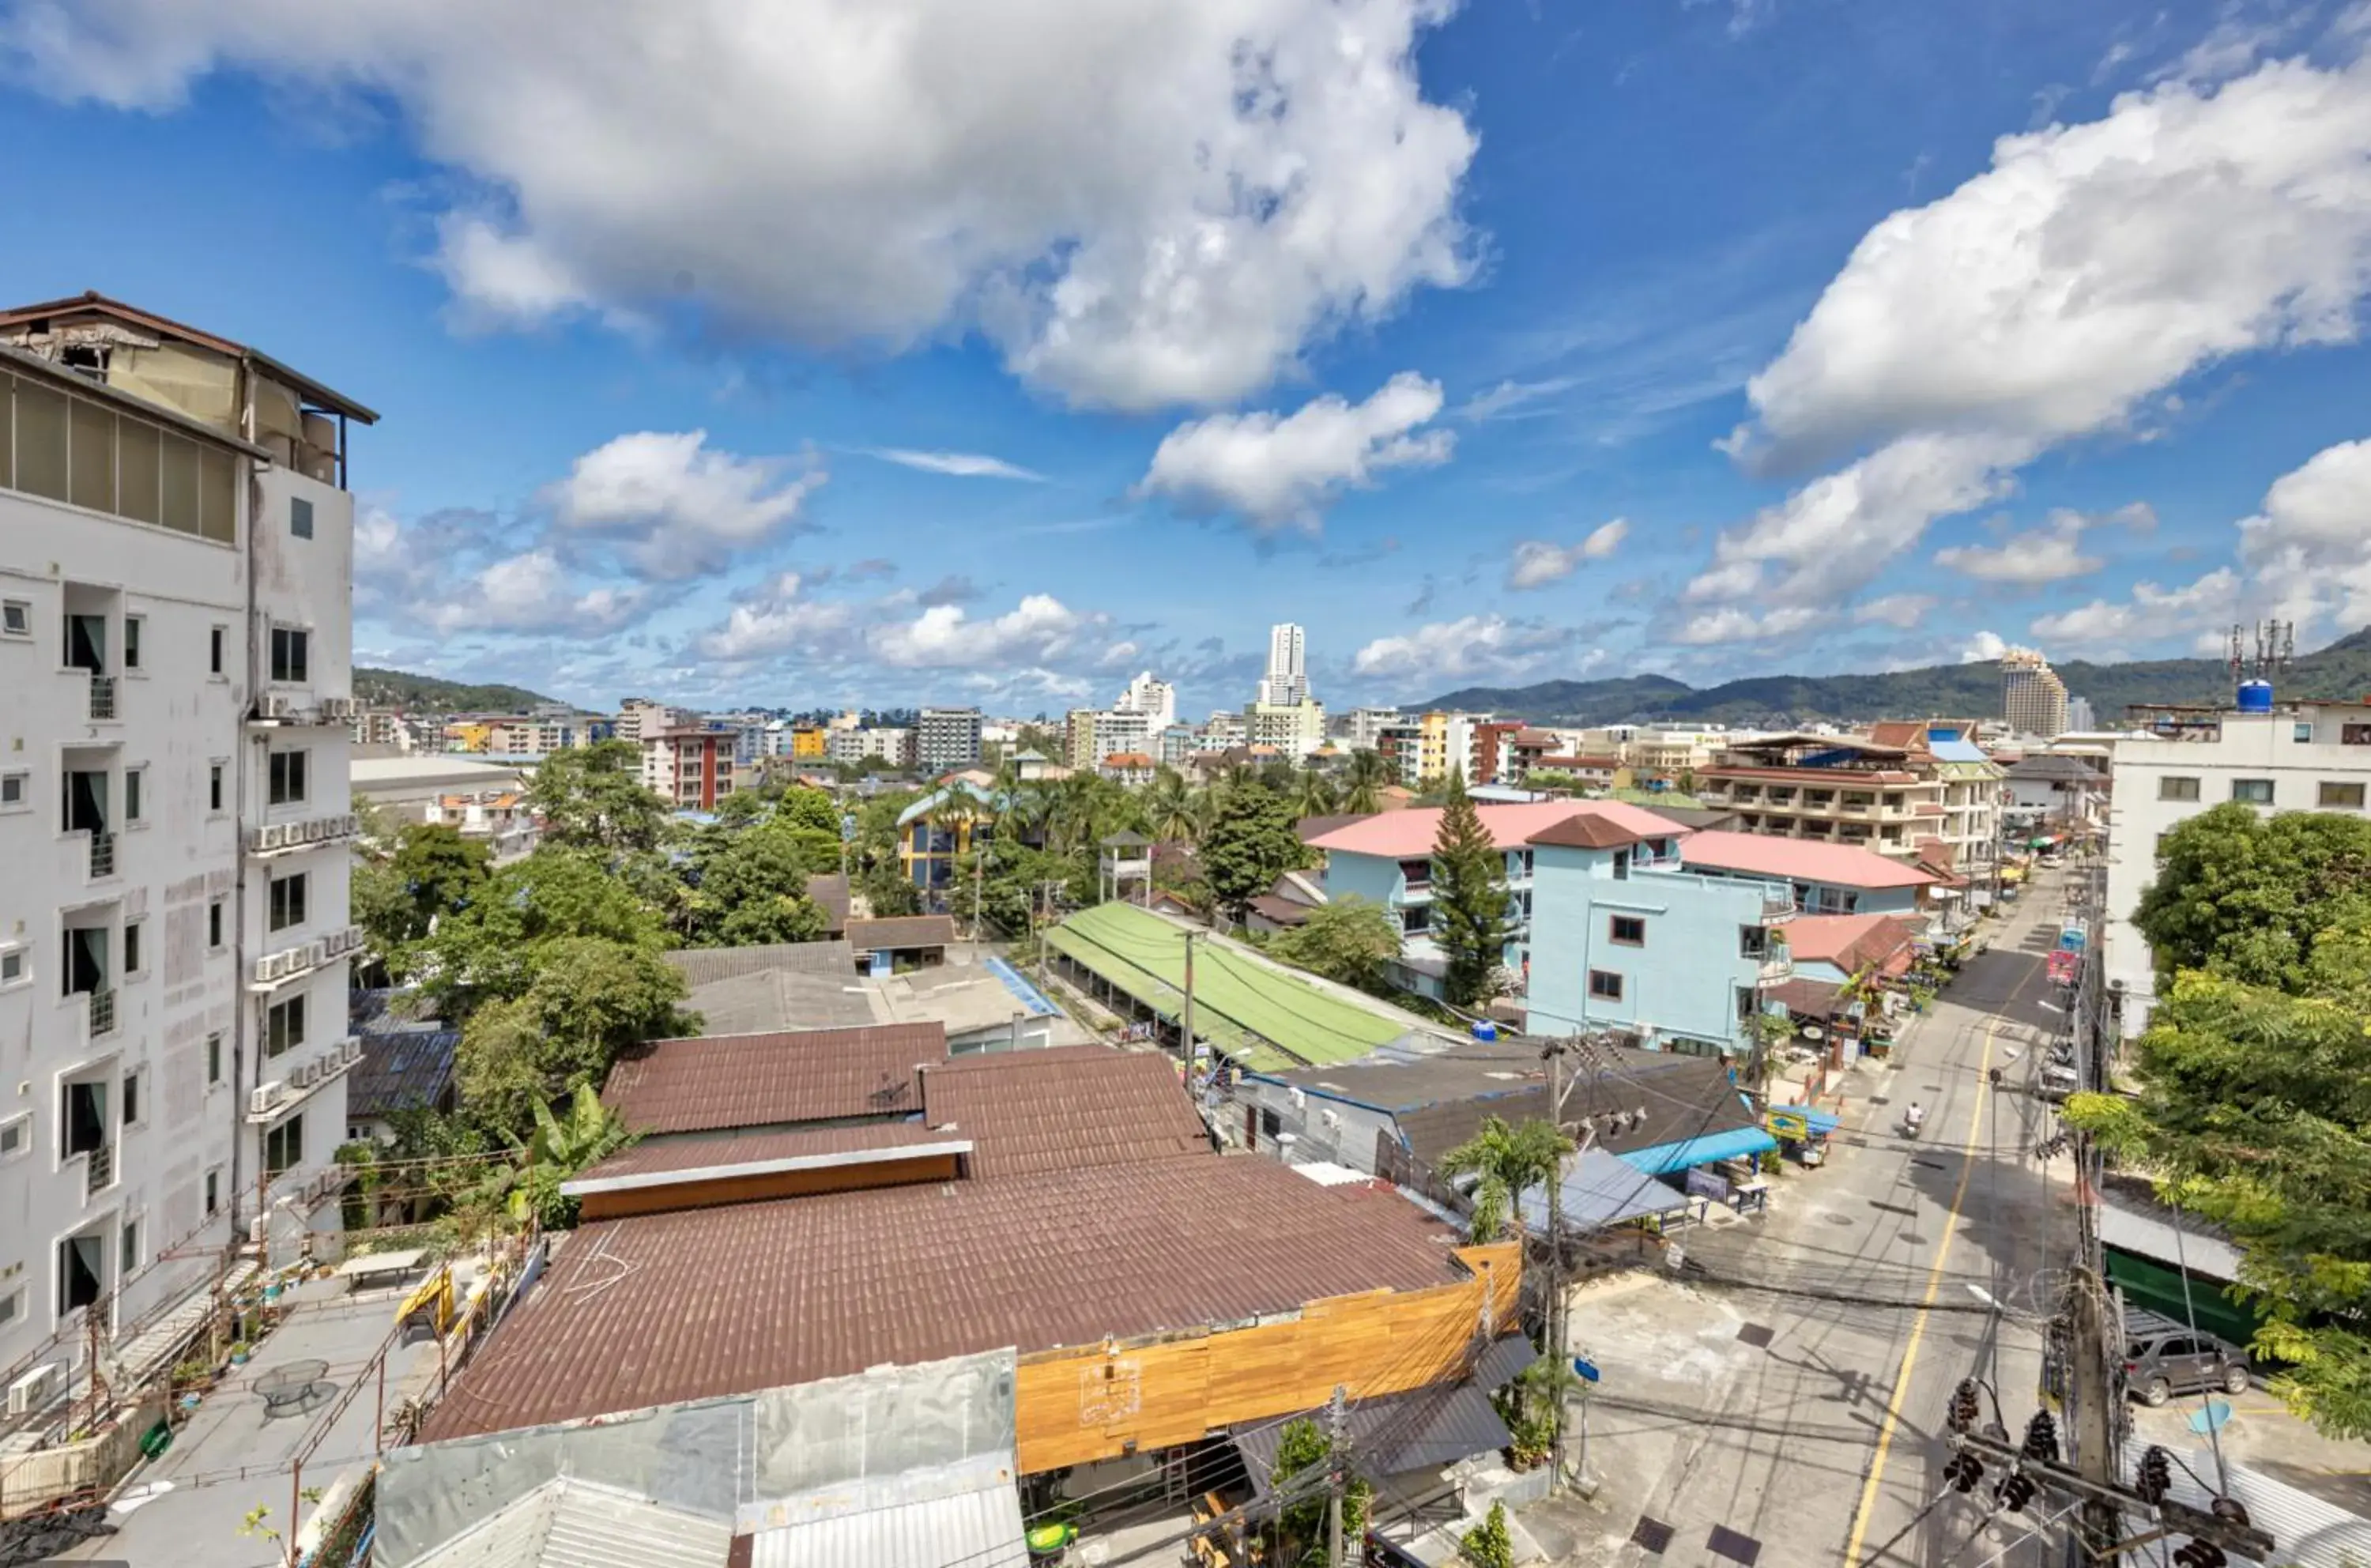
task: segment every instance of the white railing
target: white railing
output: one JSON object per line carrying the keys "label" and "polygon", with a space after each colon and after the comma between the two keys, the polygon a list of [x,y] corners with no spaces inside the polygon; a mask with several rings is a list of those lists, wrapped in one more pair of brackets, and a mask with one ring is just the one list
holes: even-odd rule
{"label": "white railing", "polygon": [[93,721],[113,721],[117,716],[117,694],[115,677],[93,672],[89,678],[89,718]]}

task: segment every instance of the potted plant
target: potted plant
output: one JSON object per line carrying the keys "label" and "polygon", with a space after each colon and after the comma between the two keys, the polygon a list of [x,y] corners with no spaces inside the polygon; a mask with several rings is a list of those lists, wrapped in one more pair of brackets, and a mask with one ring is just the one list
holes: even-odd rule
{"label": "potted plant", "polygon": [[249,1359],[249,1347],[244,1339],[239,1339],[233,1342],[229,1349],[229,1361],[232,1366],[243,1366]]}

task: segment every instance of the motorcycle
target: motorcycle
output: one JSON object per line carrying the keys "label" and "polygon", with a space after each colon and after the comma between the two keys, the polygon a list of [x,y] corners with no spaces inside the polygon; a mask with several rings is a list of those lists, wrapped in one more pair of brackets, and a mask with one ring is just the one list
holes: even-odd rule
{"label": "motorcycle", "polygon": [[1914,1141],[1918,1137],[1925,1115],[1923,1110],[1914,1107],[1904,1114],[1902,1132],[1905,1139]]}

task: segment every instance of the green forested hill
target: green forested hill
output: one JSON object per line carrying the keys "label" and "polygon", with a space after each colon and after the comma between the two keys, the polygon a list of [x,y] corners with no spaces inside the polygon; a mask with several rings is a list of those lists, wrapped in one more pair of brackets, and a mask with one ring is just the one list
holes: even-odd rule
{"label": "green forested hill", "polygon": [[364,705],[435,712],[524,712],[537,705],[555,700],[529,690],[507,685],[470,685],[403,672],[356,666],[352,673],[353,696]]}

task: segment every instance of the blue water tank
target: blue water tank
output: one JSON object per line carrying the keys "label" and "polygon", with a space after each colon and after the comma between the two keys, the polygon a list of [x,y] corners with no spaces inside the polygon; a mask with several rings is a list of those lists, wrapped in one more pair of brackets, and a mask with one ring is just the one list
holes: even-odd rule
{"label": "blue water tank", "polygon": [[2237,694],[2238,711],[2253,714],[2270,714],[2273,709],[2273,687],[2270,682],[2261,680],[2249,680],[2239,684]]}
{"label": "blue water tank", "polygon": [[1477,1020],[1471,1024],[1471,1032],[1473,1038],[1479,1042],[1495,1042],[1498,1037],[1498,1032],[1495,1023],[1486,1020]]}

